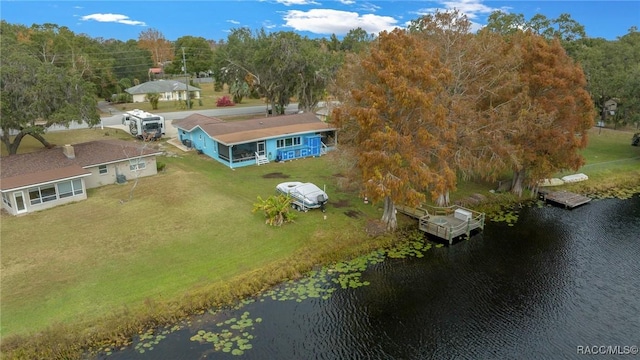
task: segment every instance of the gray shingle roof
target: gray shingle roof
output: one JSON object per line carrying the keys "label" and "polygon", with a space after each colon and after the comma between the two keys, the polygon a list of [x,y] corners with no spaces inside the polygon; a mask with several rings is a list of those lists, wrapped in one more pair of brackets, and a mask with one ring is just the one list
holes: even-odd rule
{"label": "gray shingle roof", "polygon": [[140,156],[161,155],[161,151],[151,148],[145,148],[136,142],[120,140],[102,140],[76,144],[73,144],[75,159],[70,159],[64,155],[62,147],[22,154],[3,156],[0,162],[0,190],[6,190],[84,175],[91,174],[85,168],[124,160]]}
{"label": "gray shingle roof", "polygon": [[[157,80],[147,82],[125,89],[126,92],[132,95],[138,94],[159,93],[179,91],[185,91],[185,84],[181,82],[173,80]],[[202,89],[189,85],[188,88],[189,91],[199,91]]]}

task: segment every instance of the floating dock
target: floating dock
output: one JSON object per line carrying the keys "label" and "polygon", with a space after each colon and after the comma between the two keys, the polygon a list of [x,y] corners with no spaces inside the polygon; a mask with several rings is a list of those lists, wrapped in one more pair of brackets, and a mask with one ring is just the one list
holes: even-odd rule
{"label": "floating dock", "polygon": [[551,202],[562,205],[566,208],[571,209],[587,203],[591,201],[592,199],[588,197],[578,194],[566,191],[543,191],[538,192],[544,201]]}
{"label": "floating dock", "polygon": [[485,214],[481,213],[456,205],[448,207],[421,207],[415,208],[399,205],[395,208],[400,212],[419,220],[419,230],[431,234],[448,241],[451,246],[453,239],[459,236],[464,235],[469,236],[471,231],[484,228],[485,220]]}

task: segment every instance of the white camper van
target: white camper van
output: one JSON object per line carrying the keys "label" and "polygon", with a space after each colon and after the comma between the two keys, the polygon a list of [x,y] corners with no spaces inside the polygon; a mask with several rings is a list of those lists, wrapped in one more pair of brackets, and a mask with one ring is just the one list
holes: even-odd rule
{"label": "white camper van", "polygon": [[122,118],[122,124],[126,126],[132,135],[144,140],[155,140],[160,138],[166,131],[165,120],[163,116],[152,114],[142,110],[134,109],[136,110],[127,111]]}

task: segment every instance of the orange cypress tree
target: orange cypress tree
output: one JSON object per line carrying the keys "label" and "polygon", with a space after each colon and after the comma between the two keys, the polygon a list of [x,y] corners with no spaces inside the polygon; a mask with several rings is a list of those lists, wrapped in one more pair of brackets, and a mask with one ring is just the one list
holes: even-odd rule
{"label": "orange cypress tree", "polygon": [[[505,41],[504,37],[495,33],[484,31],[475,34],[471,32],[472,24],[466,17],[457,11],[450,11],[424,16],[411,22],[409,29],[415,36],[427,38],[431,47],[440,54],[440,60],[452,73],[452,80],[444,85],[444,91],[438,94],[437,101],[447,108],[446,120],[455,125],[456,135],[448,146],[455,150],[447,163],[454,166],[459,176],[464,179],[479,178],[494,180],[506,167],[505,156],[508,144],[503,141],[501,129],[505,122],[499,115],[501,109],[507,104],[518,85],[517,69],[518,61],[517,53],[512,50],[513,45]],[[437,205],[447,205],[449,201],[449,191],[454,189],[447,189],[437,197]]]}
{"label": "orange cypress tree", "polygon": [[[397,226],[395,202],[413,206],[425,201],[425,191],[430,191],[433,198],[447,189],[455,188],[455,171],[445,160],[451,158],[454,149],[449,147],[451,138],[455,137],[455,126],[446,121],[446,107],[434,101],[450,78],[450,72],[443,67],[436,52],[428,50],[427,39],[415,37],[400,29],[388,33],[384,31],[372,45],[370,51],[361,58],[355,58],[359,66],[347,65],[341,75],[343,83],[352,89],[334,114],[333,119],[341,129],[342,144],[356,148],[357,166],[362,177],[364,194],[375,202],[384,200],[384,210],[382,219],[387,225],[387,230],[394,230]],[[349,139],[351,143],[345,144],[345,139]]]}
{"label": "orange cypress tree", "polygon": [[582,69],[566,53],[557,39],[549,41],[538,35],[528,32],[517,34],[512,38],[519,48],[521,59],[521,64],[518,72],[521,86],[518,93],[514,95],[514,105],[510,125],[505,129],[511,148],[512,167],[514,174],[512,191],[520,196],[525,185],[535,186],[540,180],[557,172],[570,169],[576,170],[585,163],[578,151],[587,146],[587,130],[592,127],[596,114],[594,107],[586,88],[586,80]]}

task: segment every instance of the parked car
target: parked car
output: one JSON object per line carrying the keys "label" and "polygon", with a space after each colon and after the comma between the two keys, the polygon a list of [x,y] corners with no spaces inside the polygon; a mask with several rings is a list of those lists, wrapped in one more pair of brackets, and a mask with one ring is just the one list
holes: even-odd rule
{"label": "parked car", "polygon": [[292,207],[299,211],[307,211],[310,209],[320,208],[324,213],[326,204],[328,200],[328,196],[325,191],[321,189],[312,183],[306,183],[294,181],[295,182],[286,182],[278,184],[276,187],[277,192],[292,197]]}

